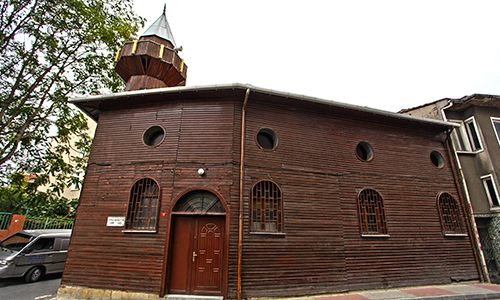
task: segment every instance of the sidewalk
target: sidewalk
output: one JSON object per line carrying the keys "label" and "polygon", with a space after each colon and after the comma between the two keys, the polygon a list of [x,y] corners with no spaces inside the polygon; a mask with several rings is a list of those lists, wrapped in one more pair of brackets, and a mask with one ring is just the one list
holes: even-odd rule
{"label": "sidewalk", "polygon": [[500,285],[488,284],[472,283],[470,284],[457,284],[419,287],[395,289],[367,291],[334,295],[309,297],[304,299],[325,300],[370,300],[393,299],[410,299],[414,300],[418,299],[439,300],[459,300],[500,299]]}
{"label": "sidewalk", "polygon": [[[276,299],[279,300],[384,300],[388,299],[413,300],[419,299],[438,300],[469,300],[492,299],[500,299],[500,285],[472,282],[466,283],[444,285],[404,288],[396,289],[380,290],[364,291],[341,294],[325,295],[291,298]],[[123,298],[119,297],[99,298],[101,299],[126,300],[131,300],[142,299],[128,296],[124,293]],[[60,298],[54,295],[50,296],[38,297],[39,300],[73,300],[66,298]],[[199,299],[203,299],[203,296],[188,296],[185,298],[194,300]],[[167,296],[157,299],[168,299]],[[79,299],[89,299],[84,297]]]}

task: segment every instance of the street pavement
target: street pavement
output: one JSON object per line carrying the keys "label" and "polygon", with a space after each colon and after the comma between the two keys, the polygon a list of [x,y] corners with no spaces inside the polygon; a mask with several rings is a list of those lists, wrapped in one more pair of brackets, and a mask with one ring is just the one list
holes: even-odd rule
{"label": "street pavement", "polygon": [[0,300],[32,300],[40,296],[57,293],[61,280],[61,274],[51,274],[43,277],[40,281],[32,283],[26,283],[23,278],[16,278],[0,279]]}
{"label": "street pavement", "polygon": [[[380,290],[363,291],[348,293],[312,296],[307,297],[274,299],[277,300],[388,300],[392,299],[407,300],[415,300],[419,299],[430,300],[469,300],[492,299],[500,299],[500,285],[472,282],[466,283],[430,286]],[[72,300],[67,298],[59,298],[54,295],[38,299],[48,300]],[[201,299],[202,297],[193,296],[193,299]],[[125,296],[127,300],[136,300]],[[111,297],[115,300],[120,300],[119,298]],[[167,299],[162,297],[161,299]]]}

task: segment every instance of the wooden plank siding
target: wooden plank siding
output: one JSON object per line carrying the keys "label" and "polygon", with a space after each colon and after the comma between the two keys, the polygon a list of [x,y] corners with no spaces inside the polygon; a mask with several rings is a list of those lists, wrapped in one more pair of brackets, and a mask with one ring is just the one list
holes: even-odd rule
{"label": "wooden plank siding", "polygon": [[[469,237],[443,237],[435,199],[440,192],[448,192],[459,199],[441,132],[403,125],[398,127],[377,122],[350,119],[348,114],[338,114],[338,109],[325,106],[320,111],[305,103],[291,100],[267,102],[250,99],[247,110],[247,146],[245,156],[245,237],[243,245],[243,297],[290,296],[425,284],[449,283],[453,280],[478,279]],[[285,236],[251,234],[249,196],[252,184],[263,179],[270,179],[279,184],[283,192],[284,226]],[[384,200],[389,237],[361,237],[356,202],[356,193],[365,188],[372,188],[380,192]],[[255,136],[260,128],[271,128],[279,138],[279,146],[273,151],[262,150],[256,145]],[[374,159],[368,163],[356,157],[356,144],[362,141],[368,142],[374,150]],[[431,151],[439,151],[448,163],[441,169],[434,167],[429,159]]]}
{"label": "wooden plank siding", "polygon": [[[246,111],[243,212],[242,298],[294,296],[413,285],[448,283],[453,281],[479,278],[469,237],[443,237],[435,199],[440,192],[448,192],[458,200],[458,195],[444,143],[443,127],[376,116],[337,107],[251,92]],[[229,223],[226,298],[237,297],[238,250],[239,174],[243,96],[239,91],[232,96],[227,93],[222,97],[192,97],[188,95],[168,95],[154,102],[119,103],[102,105],[82,192],[62,285],[159,293],[168,281],[164,276],[165,268],[166,244],[173,201],[189,189],[209,189],[219,192],[229,209],[226,216]],[[135,181],[149,176],[159,183],[161,190],[161,213],[167,213],[167,217],[160,216],[156,233],[127,233],[120,227],[106,227],[106,217],[111,216],[126,216],[130,190]],[[282,190],[284,225],[283,234],[252,233],[250,226],[250,195],[253,184],[262,179],[275,181]],[[383,196],[389,237],[363,237],[360,233],[356,197],[363,188],[376,189]],[[263,150],[256,143],[256,133],[263,128],[272,129],[280,139],[276,150]],[[142,134],[151,126],[162,126],[166,132],[165,140],[155,148],[143,145]],[[374,150],[373,161],[361,161],[356,155],[356,144],[362,141],[368,142]],[[431,151],[439,151],[446,160],[442,169],[433,166],[429,157]],[[197,174],[198,167],[207,171],[203,177]]]}
{"label": "wooden plank siding", "polygon": [[[157,233],[138,233],[122,232],[122,227],[106,227],[107,216],[126,216],[130,189],[137,180],[146,177],[151,177],[159,183],[161,190],[161,203],[160,212],[167,213],[171,210],[171,201],[183,191],[194,186],[199,187],[213,187],[229,201],[232,182],[232,151],[233,101],[206,102],[170,101],[158,106],[139,106],[116,107],[101,112],[77,213],[77,226],[74,230],[63,284],[73,286],[84,286],[94,288],[128,290],[143,292],[159,293],[161,289],[167,226],[169,219],[165,217],[159,217]],[[150,126],[161,125],[166,133],[164,141],[157,147],[146,146],[142,141],[143,134]],[[202,179],[197,173],[198,167],[205,167],[208,173]]]}

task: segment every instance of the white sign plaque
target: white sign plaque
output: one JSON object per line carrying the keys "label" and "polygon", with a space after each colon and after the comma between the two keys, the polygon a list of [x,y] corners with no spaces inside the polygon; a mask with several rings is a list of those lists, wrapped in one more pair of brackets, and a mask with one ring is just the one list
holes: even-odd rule
{"label": "white sign plaque", "polygon": [[124,226],[125,222],[125,217],[108,217],[107,220],[107,226],[114,227],[120,227]]}

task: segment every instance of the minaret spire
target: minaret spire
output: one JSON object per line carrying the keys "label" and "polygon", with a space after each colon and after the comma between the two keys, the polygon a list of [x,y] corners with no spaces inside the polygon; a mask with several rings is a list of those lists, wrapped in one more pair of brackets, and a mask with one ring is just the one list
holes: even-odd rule
{"label": "minaret spire", "polygon": [[[141,35],[140,39],[144,39],[153,37],[157,37],[166,41],[170,42],[169,48],[175,48],[175,41],[173,35],[166,17],[166,5],[165,3],[163,12],[161,16]],[[160,41],[154,40],[158,43]]]}

